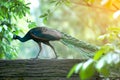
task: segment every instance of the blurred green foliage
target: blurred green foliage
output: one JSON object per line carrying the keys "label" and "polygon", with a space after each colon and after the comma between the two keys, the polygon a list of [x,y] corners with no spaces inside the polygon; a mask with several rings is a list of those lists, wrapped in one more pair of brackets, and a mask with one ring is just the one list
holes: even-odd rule
{"label": "blurred green foliage", "polygon": [[[50,8],[45,12],[41,15],[40,14],[39,18],[43,18],[43,23],[46,24],[48,20],[48,19],[55,11],[57,9],[62,5],[70,6],[71,2],[70,4],[70,0],[51,0],[47,2],[51,3],[49,4],[54,4],[55,7],[52,11]],[[42,3],[42,0],[41,1]],[[44,2],[44,1],[43,0],[43,2]]]}
{"label": "blurred green foliage", "polygon": [[[73,67],[70,71],[67,76],[69,79],[73,74],[74,73],[79,74],[80,80],[88,80],[97,73],[99,73],[101,77],[120,77],[119,75],[120,71],[120,41],[119,43],[120,39],[120,35],[119,37],[120,33],[120,23],[118,22],[113,23],[115,22],[113,21],[118,21],[112,18],[110,18],[112,22],[112,24],[107,22],[107,20],[105,24],[107,24],[109,25],[105,27],[102,29],[106,29],[105,30],[104,34],[101,35],[97,38],[102,42],[103,42],[99,50],[97,51],[92,59],[88,59],[87,61],[77,64],[74,66]],[[110,0],[107,2],[106,2],[105,6],[112,6],[112,3],[115,3]],[[87,1],[92,1],[92,3],[96,1],[94,0],[89,0]],[[101,21],[98,17],[98,21],[100,22]],[[101,16],[104,13],[100,13]],[[104,19],[106,20],[105,16]],[[112,16],[110,15],[109,15],[107,16]],[[113,14],[112,11],[111,13]],[[119,21],[119,18],[118,19]]]}
{"label": "blurred green foliage", "polygon": [[24,17],[24,15],[25,17],[28,12],[29,14],[29,7],[26,5],[29,5],[29,3],[25,4],[24,1],[25,0],[0,0],[0,58],[7,59],[11,59],[15,58],[17,54],[16,53],[15,47],[14,49],[11,44],[13,33],[13,32],[17,34],[17,33],[21,31],[17,26],[17,22],[16,24],[17,19],[20,19]]}

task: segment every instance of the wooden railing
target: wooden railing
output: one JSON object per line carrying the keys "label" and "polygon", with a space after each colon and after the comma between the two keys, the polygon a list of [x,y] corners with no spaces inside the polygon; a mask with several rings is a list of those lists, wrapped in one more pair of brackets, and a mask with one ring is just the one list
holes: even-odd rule
{"label": "wooden railing", "polygon": [[[66,77],[69,71],[72,67],[74,65],[83,61],[84,61],[86,60],[72,59],[49,59],[45,60],[47,59],[31,60],[26,59],[24,60],[0,60],[0,80],[80,80],[78,75],[73,75],[71,78],[67,79]],[[98,80],[96,76],[96,78],[94,77],[95,78],[91,80]]]}

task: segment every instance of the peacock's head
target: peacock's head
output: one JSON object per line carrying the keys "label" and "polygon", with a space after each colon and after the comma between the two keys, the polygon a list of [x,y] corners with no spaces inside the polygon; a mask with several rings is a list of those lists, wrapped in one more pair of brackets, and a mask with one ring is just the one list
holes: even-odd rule
{"label": "peacock's head", "polygon": [[17,35],[13,35],[13,39],[18,39],[18,36]]}

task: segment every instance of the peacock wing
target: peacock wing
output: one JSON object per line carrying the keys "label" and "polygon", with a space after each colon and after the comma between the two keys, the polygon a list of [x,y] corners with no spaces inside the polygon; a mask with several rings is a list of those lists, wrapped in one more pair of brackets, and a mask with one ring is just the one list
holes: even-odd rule
{"label": "peacock wing", "polygon": [[57,40],[61,39],[62,35],[59,31],[50,29],[49,28],[41,27],[42,28],[37,28],[32,31],[31,32],[31,36],[37,39],[44,40]]}
{"label": "peacock wing", "polygon": [[61,39],[62,35],[59,31],[50,29],[46,29],[48,30],[42,32],[44,38],[47,38],[51,40],[57,40]]}

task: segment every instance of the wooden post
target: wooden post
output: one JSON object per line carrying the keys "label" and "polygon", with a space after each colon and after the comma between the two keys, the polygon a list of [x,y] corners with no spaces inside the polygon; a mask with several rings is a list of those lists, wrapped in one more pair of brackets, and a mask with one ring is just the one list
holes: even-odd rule
{"label": "wooden post", "polygon": [[48,60],[44,59],[41,59],[37,60],[0,60],[0,80],[79,80],[79,79],[78,75],[74,75],[69,79],[66,78],[67,75],[69,71],[72,67],[74,65],[83,61],[84,61],[86,60],[74,59],[46,59]]}

